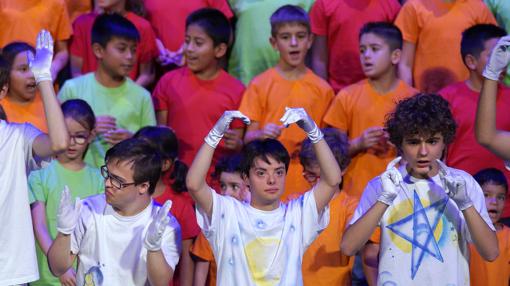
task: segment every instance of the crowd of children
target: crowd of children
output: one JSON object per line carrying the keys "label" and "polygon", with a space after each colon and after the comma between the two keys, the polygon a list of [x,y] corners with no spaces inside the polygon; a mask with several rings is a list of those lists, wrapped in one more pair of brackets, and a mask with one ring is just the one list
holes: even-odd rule
{"label": "crowd of children", "polygon": [[504,28],[510,27],[510,5],[498,0],[282,0],[267,1],[225,0],[162,1],[158,0],[6,0],[0,3],[0,217],[0,285],[184,285],[506,285],[510,283],[510,203],[507,193],[510,176],[510,91],[509,86],[510,38]]}

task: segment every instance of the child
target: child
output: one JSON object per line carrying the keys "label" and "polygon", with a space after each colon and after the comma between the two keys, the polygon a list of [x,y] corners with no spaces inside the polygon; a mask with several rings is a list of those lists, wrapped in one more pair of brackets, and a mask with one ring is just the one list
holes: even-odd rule
{"label": "child", "polygon": [[313,40],[313,36],[310,31],[309,19],[306,11],[297,6],[285,5],[274,12],[270,19],[272,35],[270,41],[274,48],[279,51],[280,58],[276,66],[255,77],[248,87],[241,102],[240,111],[248,116],[252,122],[248,127],[244,138],[245,143],[258,139],[272,138],[277,139],[284,145],[291,156],[291,160],[287,177],[284,199],[294,193],[300,194],[306,190],[306,182],[302,176],[302,171],[297,154],[301,143],[306,136],[295,126],[284,129],[279,120],[279,116],[284,113],[284,107],[303,107],[306,111],[319,126],[324,125],[322,119],[334,95],[333,91],[329,85],[305,66],[305,58]]}
{"label": "child", "polygon": [[470,269],[472,273],[470,281],[472,286],[487,286],[508,285],[510,281],[510,272],[508,266],[510,262],[510,228],[499,222],[504,209],[508,188],[508,184],[504,175],[499,169],[489,168],[480,171],[473,176],[481,187],[485,197],[485,201],[489,215],[496,229],[496,233],[498,240],[498,245],[500,250],[500,254],[496,260],[492,262],[486,262],[478,253],[473,245],[471,245]]}
{"label": "child", "polygon": [[[242,159],[240,154],[235,154],[221,158],[215,166],[214,177],[219,180],[221,189],[221,195],[232,197],[241,202],[249,204],[250,200],[250,193],[248,188],[241,175],[241,161]],[[217,267],[213,252],[206,237],[201,233],[194,242],[190,251],[195,261],[194,285],[197,286],[208,285],[212,286],[216,285]]]}
{"label": "child", "polygon": [[195,239],[200,233],[200,229],[196,221],[194,204],[186,189],[185,180],[187,174],[188,168],[185,164],[178,159],[178,141],[174,132],[169,127],[158,127],[151,126],[144,127],[135,133],[134,138],[142,139],[149,143],[154,149],[158,150],[162,158],[163,162],[161,175],[156,185],[155,191],[152,197],[157,203],[162,204],[168,200],[172,200],[172,206],[171,213],[177,220],[181,228],[182,250],[180,260],[176,267],[176,271],[173,280],[173,286],[182,285],[191,285],[193,281],[194,265],[190,255],[189,249]]}
{"label": "child", "polygon": [[[510,179],[510,172],[504,167],[504,161],[481,146],[476,140],[474,132],[475,126],[475,117],[479,96],[483,81],[482,73],[491,51],[496,44],[499,38],[507,34],[504,30],[492,24],[479,24],[465,30],[462,35],[461,46],[461,53],[465,64],[469,71],[469,77],[466,81],[453,84],[443,89],[439,92],[450,104],[452,113],[459,127],[455,139],[448,147],[446,154],[446,162],[448,166],[460,169],[472,174],[483,168],[496,168],[503,172],[508,179]],[[500,85],[498,89],[497,104],[497,126],[502,129],[510,130],[510,114],[506,111],[510,109],[510,89]],[[508,209],[504,212],[503,217],[510,217],[510,204]]]}
{"label": "child", "polygon": [[[97,9],[105,13],[117,13],[132,22],[139,34],[137,42],[136,52],[132,50],[133,61],[128,67],[124,67],[127,71],[127,75],[139,85],[146,87],[153,83],[155,77],[153,60],[158,54],[155,35],[149,22],[141,16],[135,14],[127,8],[130,3],[138,0],[112,0],[108,1],[97,1]],[[95,11],[84,15],[77,18],[73,25],[74,34],[72,40],[70,49],[71,55],[71,71],[73,78],[90,72],[95,72],[100,64],[98,61],[94,45],[95,42],[91,33],[95,20],[99,16]],[[125,53],[126,46],[122,49]]]}
{"label": "child", "polygon": [[94,53],[98,60],[98,67],[96,71],[67,81],[59,92],[59,99],[63,101],[76,98],[85,100],[92,108],[96,116],[96,127],[97,137],[91,144],[85,158],[86,163],[99,168],[104,162],[104,156],[107,149],[121,141],[132,136],[139,128],[156,123],[153,106],[149,92],[136,84],[127,76],[135,60],[134,52],[140,37],[136,27],[125,18],[117,14],[102,14],[97,17],[92,28],[92,44]]}
{"label": "child", "polygon": [[402,35],[397,27],[392,24],[383,22],[366,23],[359,32],[360,49],[360,60],[366,79],[345,88],[336,96],[324,117],[324,121],[329,125],[348,134],[350,141],[349,152],[352,158],[352,162],[346,172],[343,186],[345,193],[359,198],[368,181],[384,170],[385,166],[396,156],[396,151],[388,142],[387,134],[382,127],[386,113],[394,109],[396,102],[415,94],[415,90],[397,77],[397,67],[400,60],[402,45]]}
{"label": "child", "polygon": [[408,0],[402,7],[395,22],[403,33],[404,43],[402,51],[402,59],[399,65],[399,76],[410,85],[414,84],[418,90],[426,92],[436,92],[448,85],[468,78],[468,72],[463,65],[461,56],[458,52],[460,44],[462,31],[475,24],[496,24],[495,19],[483,2],[478,0]]}
{"label": "child", "polygon": [[[43,133],[29,124],[8,123],[0,120],[0,183],[0,220],[2,224],[2,235],[0,235],[0,256],[2,260],[0,270],[0,285],[14,285],[28,283],[38,279],[37,260],[28,197],[27,175],[31,169],[39,168],[42,159],[47,159],[57,153],[67,149],[69,137],[62,113],[54,92],[51,79],[51,65],[53,53],[53,42],[48,31],[41,31],[38,36],[35,57],[29,52],[24,52],[25,56],[30,58],[28,65],[33,74],[37,87],[41,94],[49,129],[49,134]],[[0,99],[6,96],[9,67],[7,62],[0,57]]]}
{"label": "child", "polygon": [[[344,229],[351,218],[357,205],[357,200],[349,196],[339,188],[330,203],[330,222],[327,227],[310,246],[306,251],[303,257],[303,264],[302,268],[304,285],[351,285],[351,272],[353,265],[353,260],[349,261],[349,257],[340,252],[340,243]],[[333,128],[326,128],[322,130],[324,134],[324,139],[330,148],[341,170],[345,170],[350,162],[350,158],[348,152],[348,139],[346,135]],[[299,158],[304,170],[303,175],[311,187],[316,185],[321,176],[318,160],[313,150],[313,145],[309,139],[305,139],[301,147]]]}
{"label": "child", "polygon": [[29,194],[34,230],[38,242],[37,253],[40,279],[30,285],[51,285],[60,286],[62,282],[65,285],[75,280],[74,269],[70,269],[63,275],[57,278],[52,275],[48,267],[46,255],[51,244],[57,233],[56,224],[57,210],[60,199],[61,191],[67,184],[73,192],[71,197],[86,197],[104,192],[104,182],[98,169],[92,168],[83,162],[83,158],[88,147],[94,136],[95,118],[90,106],[83,100],[76,99],[66,101],[61,106],[67,128],[70,135],[70,143],[67,151],[57,155],[56,159],[51,162],[49,166],[37,171],[31,172],[28,181],[30,191]]}
{"label": "child", "polygon": [[57,236],[50,248],[48,254],[49,265],[54,275],[59,276],[66,272],[72,265],[76,257],[78,257],[78,266],[76,278],[76,285],[168,285],[172,278],[175,267],[179,259],[180,245],[180,228],[174,217],[168,214],[172,201],[167,201],[161,208],[150,199],[160,175],[162,164],[159,153],[143,140],[131,138],[119,143],[108,150],[105,157],[106,165],[101,168],[101,173],[105,179],[105,193],[89,197],[82,202],[78,200],[74,203],[71,199],[68,187],[64,188],[57,214]]}
{"label": "child", "polygon": [[[351,221],[343,237],[341,248],[345,254],[351,255],[363,247],[368,240],[380,241],[380,246],[377,284],[382,285],[386,284],[403,285],[469,285],[469,253],[468,242],[473,242],[481,256],[486,260],[493,261],[498,255],[498,245],[494,227],[487,213],[482,191],[474,179],[464,171],[448,167],[439,161],[455,134],[456,124],[449,109],[448,102],[438,95],[421,93],[399,102],[394,112],[388,115],[385,125],[391,143],[395,145],[402,156],[402,162],[397,170],[396,164],[400,161],[400,157],[391,162],[386,171],[369,182]],[[370,237],[378,225],[380,229],[380,237]]]}
{"label": "child", "polygon": [[30,123],[43,132],[48,132],[46,119],[44,115],[44,107],[41,95],[37,93],[37,88],[35,82],[34,76],[28,65],[27,52],[35,53],[35,49],[27,43],[19,42],[15,42],[9,44],[2,49],[2,57],[6,60],[9,67],[7,96],[0,101],[7,115],[11,122],[22,123]]}
{"label": "child", "polygon": [[[179,141],[179,159],[189,166],[201,145],[204,137],[224,111],[238,109],[244,88],[240,82],[221,69],[220,61],[226,54],[231,38],[231,27],[226,17],[218,9],[204,8],[196,11],[189,15],[186,21],[185,52],[187,66],[165,74],[156,87],[153,94],[157,116],[158,124],[168,126],[174,130]],[[241,139],[242,125],[238,124],[227,132],[224,143],[219,148],[213,160],[214,165],[218,158],[234,150],[239,150],[242,145]],[[209,173],[212,174],[212,167]]]}
{"label": "child", "polygon": [[250,120],[238,111],[226,111],[207,136],[188,173],[187,180],[188,189],[197,205],[197,216],[198,222],[210,244],[217,259],[217,285],[252,285],[262,283],[268,283],[280,285],[302,285],[301,262],[304,251],[327,225],[329,221],[329,203],[337,189],[341,179],[341,171],[318,126],[306,113],[303,108],[288,108],[280,121],[286,126],[296,122],[305,132],[312,142],[321,171],[321,180],[308,192],[284,205],[280,201],[285,187],[286,175],[289,164],[290,157],[284,146],[275,139],[255,140],[245,145],[242,152],[243,158],[241,164],[243,180],[250,186],[251,200],[249,205],[238,201],[232,198],[219,195],[207,185],[205,179],[215,149],[233,119],[240,118],[246,123]]}
{"label": "child", "polygon": [[398,1],[394,0],[390,0],[376,1],[372,0],[358,1],[354,6],[352,1],[345,0],[318,0],[313,4],[310,14],[312,30],[315,36],[314,43],[312,49],[312,65],[314,72],[329,82],[334,90],[336,92],[345,87],[361,80],[365,77],[358,56],[359,47],[358,32],[365,23],[378,21],[393,22],[400,8]]}

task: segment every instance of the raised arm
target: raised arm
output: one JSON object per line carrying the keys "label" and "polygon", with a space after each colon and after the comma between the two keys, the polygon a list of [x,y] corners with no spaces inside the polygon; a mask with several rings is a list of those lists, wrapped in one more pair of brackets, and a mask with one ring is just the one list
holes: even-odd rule
{"label": "raised arm", "polygon": [[230,124],[234,118],[242,119],[247,124],[251,123],[249,119],[239,111],[225,111],[225,112],[208,134],[204,139],[205,143],[200,148],[191,165],[186,178],[186,183],[188,191],[200,208],[206,212],[209,217],[211,217],[212,209],[212,196],[209,190],[209,187],[206,182],[206,177],[213,157],[214,151],[223,136],[228,129]]}
{"label": "raised arm", "polygon": [[476,137],[479,143],[492,152],[506,160],[510,160],[510,132],[496,129],[496,102],[499,76],[509,63],[510,57],[510,35],[500,39],[492,51],[489,59],[483,73],[484,79],[478,105],[475,126],[475,131]]}

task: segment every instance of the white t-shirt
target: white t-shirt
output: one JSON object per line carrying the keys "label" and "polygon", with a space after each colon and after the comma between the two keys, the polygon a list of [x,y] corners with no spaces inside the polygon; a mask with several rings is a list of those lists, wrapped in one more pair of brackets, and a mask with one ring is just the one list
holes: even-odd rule
{"label": "white t-shirt", "polygon": [[10,123],[0,120],[0,285],[10,285],[26,283],[39,279],[35,249],[35,244],[28,196],[27,175],[32,168],[37,167],[37,162],[33,157],[32,144],[35,138],[43,133],[29,124],[20,124]]}
{"label": "white t-shirt", "polygon": [[329,206],[325,208],[321,216],[318,212],[313,191],[308,192],[298,198],[280,206],[272,211],[263,211],[252,207],[248,204],[240,202],[230,197],[218,195],[214,190],[210,189],[213,197],[213,208],[210,222],[205,212],[197,208],[197,221],[212,248],[217,264],[217,285],[241,285],[245,286],[258,285],[302,285],[302,257],[306,249],[329,223]]}
{"label": "white t-shirt", "polygon": [[[106,203],[104,194],[90,196],[84,200],[79,222],[71,238],[71,252],[78,255],[77,285],[113,286],[148,285],[147,262],[147,251],[143,243],[147,229],[159,207],[153,202],[139,214],[128,217],[122,216],[115,212],[111,206]],[[178,262],[181,249],[181,241],[180,226],[174,217],[170,215],[171,219],[163,235],[162,244],[162,250],[168,264],[173,270]]]}
{"label": "white t-shirt", "polygon": [[[467,225],[463,216],[456,204],[445,192],[440,177],[436,176],[430,179],[417,179],[408,175],[404,166],[398,169],[403,176],[406,188],[399,189],[398,195],[391,206],[386,210],[379,223],[381,231],[381,241],[379,257],[378,285],[469,285],[469,250],[468,243],[471,239]],[[475,180],[466,172],[452,168],[446,168],[450,174],[463,177],[466,183],[467,192],[475,208],[490,228],[495,230],[493,225],[488,215],[482,190]],[[374,205],[382,189],[381,177],[376,177],[368,183],[350,224],[355,222]]]}

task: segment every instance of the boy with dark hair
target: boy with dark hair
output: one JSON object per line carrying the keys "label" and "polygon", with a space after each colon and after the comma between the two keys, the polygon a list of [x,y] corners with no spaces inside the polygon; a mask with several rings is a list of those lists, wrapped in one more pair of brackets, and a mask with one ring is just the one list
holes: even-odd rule
{"label": "boy with dark hair", "polygon": [[[454,140],[447,148],[445,163],[449,166],[463,170],[473,175],[479,170],[485,168],[496,168],[504,173],[506,177],[510,180],[510,172],[505,167],[503,160],[484,148],[475,139],[475,116],[483,80],[482,73],[491,51],[499,39],[507,34],[503,29],[491,24],[478,24],[463,31],[460,49],[464,63],[469,71],[469,77],[466,81],[455,83],[438,92],[449,102],[454,118],[458,125],[458,130]],[[499,129],[510,130],[510,108],[510,89],[500,84],[498,88],[497,103],[497,125]],[[507,204],[509,208],[504,211],[503,217],[510,217],[510,200]]]}
{"label": "boy with dark hair", "polygon": [[510,270],[508,266],[510,262],[510,229],[499,221],[504,210],[508,189],[508,183],[504,174],[499,170],[494,168],[482,169],[473,176],[481,187],[484,194],[488,213],[496,229],[500,254],[496,260],[492,262],[485,261],[478,253],[473,245],[470,245],[471,248],[470,267],[471,272],[477,274],[471,275],[470,281],[472,286],[496,286],[509,284],[510,280]]}
{"label": "boy with dark hair", "polygon": [[366,79],[342,89],[334,99],[323,119],[327,124],[344,132],[348,135],[350,140],[349,151],[352,161],[344,177],[344,191],[348,194],[359,198],[368,181],[383,171],[385,167],[396,155],[396,151],[388,142],[388,136],[382,127],[386,114],[394,109],[396,102],[413,95],[416,91],[397,77],[397,67],[401,57],[402,37],[400,30],[391,23],[381,22],[372,22],[364,25],[359,33],[359,42],[360,60]]}
{"label": "boy with dark hair", "polygon": [[142,127],[156,124],[153,106],[149,92],[136,84],[127,76],[135,60],[135,51],[137,47],[137,42],[140,37],[136,28],[130,21],[118,14],[103,14],[96,17],[92,31],[94,37],[93,50],[98,62],[98,67],[96,71],[67,81],[59,92],[59,99],[63,101],[76,98],[85,100],[92,108],[96,116],[96,125],[97,137],[91,144],[85,158],[86,162],[93,166],[100,167],[104,162],[104,155],[110,147],[125,139],[130,138],[132,134]]}
{"label": "boy with dark hair", "polygon": [[[172,71],[164,75],[156,87],[153,93],[158,124],[168,126],[174,130],[179,141],[179,159],[189,166],[202,143],[204,137],[224,111],[238,109],[244,89],[242,83],[225,72],[221,67],[221,61],[225,56],[231,41],[232,33],[230,23],[223,13],[218,10],[210,8],[202,8],[189,15],[186,21],[186,31],[184,51],[186,59],[186,67]],[[230,152],[241,148],[242,125],[238,124],[225,134],[225,143],[220,145],[213,159],[213,167],[219,158]],[[212,175],[212,167],[208,173]]]}
{"label": "boy with dark hair", "polygon": [[[167,201],[162,207],[157,206],[151,199],[161,172],[161,159],[158,152],[142,139],[131,138],[123,141],[108,150],[105,157],[106,164],[100,169],[105,181],[105,194],[95,195],[81,201],[72,202],[68,188],[64,188],[57,215],[57,228],[59,233],[48,251],[48,259],[51,271],[58,276],[66,272],[72,265],[77,256],[79,261],[76,276],[77,285],[146,285],[168,285],[172,278],[175,267],[179,259],[180,245],[180,227],[174,217],[168,214],[171,207],[171,201]],[[95,275],[91,274],[94,269]]]}
{"label": "boy with dark hair", "polygon": [[187,182],[188,189],[197,205],[197,218],[204,234],[210,243],[218,264],[218,285],[253,285],[261,283],[268,283],[282,285],[302,285],[301,264],[304,251],[327,225],[329,221],[329,203],[337,189],[341,179],[341,171],[319,128],[307,114],[303,108],[288,108],[280,121],[286,126],[295,123],[302,128],[313,143],[313,148],[317,156],[321,172],[321,180],[308,192],[296,199],[284,204],[280,201],[283,194],[290,157],[284,146],[274,139],[255,140],[245,145],[242,152],[241,175],[250,188],[251,200],[249,205],[229,197],[221,196],[208,186],[205,180],[214,151],[233,118],[241,118],[245,123],[249,123],[249,119],[238,111],[226,111],[207,136],[188,173]]}
{"label": "boy with dark hair", "polygon": [[[341,249],[346,255],[351,255],[364,246],[368,239],[381,242],[377,282],[379,286],[388,283],[399,285],[464,285],[469,283],[469,253],[468,242],[473,242],[483,259],[493,261],[499,254],[495,229],[488,215],[481,189],[474,179],[463,171],[448,167],[440,161],[447,145],[453,141],[456,129],[456,124],[448,106],[448,102],[438,95],[421,93],[399,102],[394,112],[388,115],[385,125],[390,140],[397,148],[402,156],[391,162],[386,171],[369,182],[352,219],[343,237]],[[380,237],[370,237],[379,225]]]}
{"label": "boy with dark hair", "polygon": [[313,36],[310,31],[309,19],[307,13],[301,7],[290,5],[284,5],[274,12],[270,19],[272,35],[270,41],[274,49],[279,51],[280,58],[277,65],[254,78],[248,87],[244,95],[239,109],[251,119],[252,123],[248,126],[244,139],[245,143],[258,139],[272,138],[280,141],[291,155],[291,159],[286,182],[286,187],[283,199],[294,193],[300,194],[305,190],[306,182],[301,175],[302,171],[297,154],[301,143],[305,137],[297,126],[283,127],[279,121],[279,116],[284,113],[284,107],[302,107],[320,127],[324,125],[322,119],[334,95],[333,91],[327,83],[306,67],[305,62],[306,55],[313,41]]}

